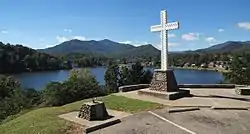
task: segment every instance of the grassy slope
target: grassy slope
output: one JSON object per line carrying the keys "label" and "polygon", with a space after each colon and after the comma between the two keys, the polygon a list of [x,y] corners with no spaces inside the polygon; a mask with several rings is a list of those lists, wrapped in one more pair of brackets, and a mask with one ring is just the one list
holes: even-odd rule
{"label": "grassy slope", "polygon": [[[37,109],[24,114],[16,118],[1,125],[0,126],[0,134],[37,134],[35,133],[44,134],[60,134],[65,132],[72,124],[69,122],[59,118],[58,115],[72,111],[80,110],[79,109],[80,107],[85,100],[81,100],[83,101],[79,101],[62,106],[58,107],[49,107]],[[160,104],[159,104],[132,99],[130,99],[125,97],[112,95],[111,95],[101,98],[105,103],[106,107],[111,109],[129,112],[133,113],[146,110],[149,109],[154,109],[161,106]]]}

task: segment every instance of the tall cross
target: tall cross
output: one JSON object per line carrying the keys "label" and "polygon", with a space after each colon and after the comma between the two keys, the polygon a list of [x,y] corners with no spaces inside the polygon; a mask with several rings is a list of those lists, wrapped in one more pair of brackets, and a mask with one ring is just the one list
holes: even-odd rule
{"label": "tall cross", "polygon": [[161,48],[162,46],[161,51],[161,70],[167,70],[168,66],[168,35],[167,31],[170,30],[178,29],[179,27],[179,22],[175,22],[167,23],[167,15],[166,10],[162,10],[160,14],[161,16],[161,23],[162,24],[158,25],[151,26],[151,32],[159,32],[160,30],[161,34]]}

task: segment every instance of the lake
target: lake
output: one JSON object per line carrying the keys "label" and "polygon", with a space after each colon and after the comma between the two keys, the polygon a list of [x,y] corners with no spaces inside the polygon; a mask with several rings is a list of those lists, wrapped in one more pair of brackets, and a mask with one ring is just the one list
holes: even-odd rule
{"label": "lake", "polygon": [[[24,88],[34,88],[38,90],[39,90],[45,87],[45,85],[51,81],[55,81],[60,82],[64,81],[68,78],[69,72],[71,70],[60,70],[56,71],[39,72],[29,73],[24,73],[16,75],[13,76],[18,79],[21,83],[21,87]],[[178,84],[214,84],[223,80],[223,76],[221,73],[213,71],[190,70],[186,69],[175,69],[174,71]],[[106,69],[102,67],[97,67],[99,68],[89,68],[100,84],[103,85],[105,84],[104,77],[105,71]],[[153,71],[152,67],[149,69]]]}

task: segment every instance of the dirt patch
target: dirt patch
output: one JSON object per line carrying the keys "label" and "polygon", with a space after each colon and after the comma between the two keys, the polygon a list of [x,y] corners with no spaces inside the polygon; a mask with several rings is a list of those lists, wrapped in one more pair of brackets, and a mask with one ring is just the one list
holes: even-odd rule
{"label": "dirt patch", "polygon": [[84,129],[84,126],[74,123],[71,124],[73,125],[70,125],[64,134],[82,134]]}

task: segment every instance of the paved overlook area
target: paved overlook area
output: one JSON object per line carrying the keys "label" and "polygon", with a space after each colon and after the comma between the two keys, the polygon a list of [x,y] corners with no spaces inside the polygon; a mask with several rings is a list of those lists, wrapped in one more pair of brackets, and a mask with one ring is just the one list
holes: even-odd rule
{"label": "paved overlook area", "polygon": [[226,107],[250,107],[250,96],[246,96],[238,95],[235,93],[235,89],[229,89],[217,88],[219,89],[213,88],[200,88],[202,89],[196,88],[185,88],[183,89],[189,90],[193,97],[187,97],[181,98],[177,100],[171,101],[172,100],[160,99],[155,97],[149,96],[139,95],[138,96],[137,91],[125,92],[114,94],[124,96],[130,98],[138,99],[148,101],[164,104],[163,105],[174,107],[177,106],[186,107],[184,106],[207,107],[215,106]]}
{"label": "paved overlook area", "polygon": [[[142,112],[122,118],[122,122],[112,126],[92,132],[94,134],[138,134],[249,134],[250,130],[250,113],[248,109],[250,106],[250,96],[243,96],[235,94],[235,89],[195,89],[189,89],[194,96],[195,97],[191,97],[183,98],[173,101],[165,100],[149,96],[142,96],[137,94],[137,91],[133,91],[124,93],[118,93],[115,95],[127,96],[125,97],[131,98],[154,102],[160,103],[166,106],[162,109]],[[199,107],[199,110],[176,112],[170,113],[169,110],[177,108],[190,107]],[[227,108],[225,109],[212,109],[212,107],[217,108]]]}

